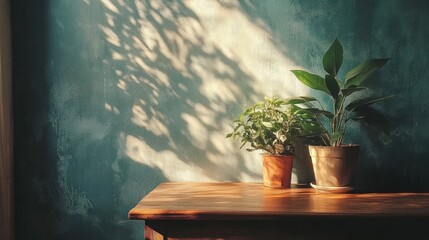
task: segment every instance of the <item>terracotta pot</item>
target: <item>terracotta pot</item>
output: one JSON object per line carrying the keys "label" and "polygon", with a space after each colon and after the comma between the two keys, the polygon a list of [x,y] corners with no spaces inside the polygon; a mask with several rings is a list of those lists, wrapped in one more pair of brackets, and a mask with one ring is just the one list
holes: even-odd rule
{"label": "terracotta pot", "polygon": [[352,179],[359,157],[359,145],[345,145],[337,147],[327,146],[313,146],[308,146],[310,156],[311,156],[313,168],[315,176],[316,185],[327,187],[346,187],[351,185]]}
{"label": "terracotta pot", "polygon": [[262,154],[263,162],[263,179],[265,187],[278,188],[290,188],[291,184],[291,179],[293,163],[293,156]]}

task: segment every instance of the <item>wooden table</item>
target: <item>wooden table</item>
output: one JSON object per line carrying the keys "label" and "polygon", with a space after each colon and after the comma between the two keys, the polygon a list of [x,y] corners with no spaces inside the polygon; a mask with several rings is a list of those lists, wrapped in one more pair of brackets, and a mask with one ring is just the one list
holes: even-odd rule
{"label": "wooden table", "polygon": [[429,193],[345,193],[337,194],[317,192],[311,188],[274,189],[265,187],[258,183],[207,183],[170,182],[162,183],[141,200],[136,206],[129,211],[129,219],[138,220],[145,220],[145,239],[329,239],[395,239],[399,238],[410,239],[429,239]]}

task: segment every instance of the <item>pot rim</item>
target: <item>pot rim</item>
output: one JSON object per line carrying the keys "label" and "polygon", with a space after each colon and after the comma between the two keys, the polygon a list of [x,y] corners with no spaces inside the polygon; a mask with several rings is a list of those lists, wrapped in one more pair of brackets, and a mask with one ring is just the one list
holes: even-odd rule
{"label": "pot rim", "polygon": [[278,154],[264,153],[260,153],[260,155],[265,156],[263,155],[276,156],[285,156],[292,157],[295,155],[286,155]]}
{"label": "pot rim", "polygon": [[360,144],[344,144],[340,146],[333,146],[317,145],[307,144],[304,146],[308,147],[325,148],[351,148],[360,147]]}

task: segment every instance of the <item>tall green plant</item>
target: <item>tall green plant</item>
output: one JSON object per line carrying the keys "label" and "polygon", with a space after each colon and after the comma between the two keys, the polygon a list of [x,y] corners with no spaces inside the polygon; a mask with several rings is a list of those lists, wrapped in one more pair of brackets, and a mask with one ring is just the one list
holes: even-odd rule
{"label": "tall green plant", "polygon": [[[291,70],[298,80],[309,87],[327,94],[331,97],[333,105],[331,111],[324,108],[322,104],[318,101],[318,108],[308,100],[309,109],[300,109],[297,114],[312,116],[317,119],[321,130],[320,135],[327,146],[338,146],[342,145],[349,121],[354,120],[361,121],[367,124],[376,126],[386,134],[390,131],[388,122],[382,114],[370,105],[393,97],[393,95],[378,97],[373,96],[356,99],[352,101],[349,100],[354,93],[369,89],[363,86],[364,81],[368,79],[372,74],[386,63],[389,59],[369,59],[356,66],[346,73],[344,79],[337,76],[343,61],[343,47],[337,38],[323,56],[323,67],[326,73],[324,77],[301,70]],[[327,118],[329,124],[323,124]]]}

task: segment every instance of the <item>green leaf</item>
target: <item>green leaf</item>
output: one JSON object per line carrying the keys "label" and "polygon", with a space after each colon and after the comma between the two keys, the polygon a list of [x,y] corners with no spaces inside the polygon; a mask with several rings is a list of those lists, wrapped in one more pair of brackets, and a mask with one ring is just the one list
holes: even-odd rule
{"label": "green leaf", "polygon": [[346,83],[345,84],[345,88],[348,88],[352,86],[360,86],[364,80],[368,78],[371,75],[378,69],[382,67],[389,59],[370,59],[360,64],[354,68],[349,71],[345,76]]}
{"label": "green leaf", "polygon": [[312,101],[317,101],[316,99],[312,97],[300,96],[298,97],[294,97],[285,99],[284,103],[287,104],[301,104],[306,103]]}
{"label": "green leaf", "polygon": [[356,100],[350,103],[345,109],[349,111],[360,110],[359,108],[365,107],[375,103],[378,102],[394,97],[394,95],[388,95],[390,96],[378,97],[371,97],[369,98]]}
{"label": "green leaf", "polygon": [[331,112],[323,110],[316,108],[306,108],[304,109],[300,109],[294,112],[294,114],[303,114],[318,115],[323,115],[327,117],[328,119],[332,119],[334,116]]}
{"label": "green leaf", "polygon": [[338,81],[332,76],[327,74],[326,76],[325,74],[325,83],[331,95],[334,99],[337,99],[340,89]]}
{"label": "green leaf", "polygon": [[312,101],[317,101],[317,99],[313,97],[303,96],[299,96],[299,98],[301,98],[309,102]]}
{"label": "green leaf", "polygon": [[329,90],[328,89],[325,84],[325,80],[321,77],[317,75],[301,70],[291,70],[292,73],[304,84],[313,89],[322,91],[328,94],[330,94]]}
{"label": "green leaf", "polygon": [[388,135],[389,133],[390,135],[390,127],[389,123],[385,117],[378,111],[371,107],[362,107],[356,113],[357,116],[353,119],[356,120],[360,120],[364,122],[369,125],[371,125],[379,129],[384,133]]}
{"label": "green leaf", "polygon": [[335,77],[337,74],[341,66],[343,59],[343,48],[338,39],[335,39],[335,40],[325,54],[324,53],[323,60],[323,66],[326,72]]}
{"label": "green leaf", "polygon": [[310,122],[302,121],[301,123],[300,121],[300,126],[309,133],[314,134],[319,134],[323,132],[323,127],[318,124],[317,124],[314,122]]}
{"label": "green leaf", "polygon": [[355,92],[360,91],[367,89],[366,87],[358,87],[353,85],[351,86],[350,87],[345,89],[341,89],[341,91],[344,97],[346,97],[350,95]]}

